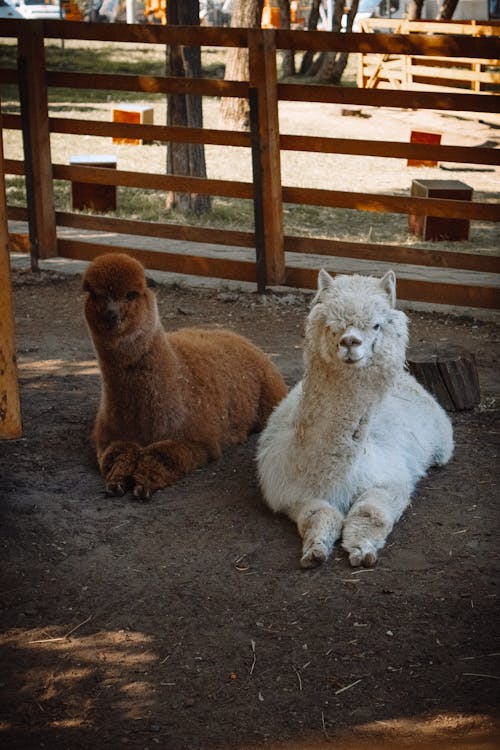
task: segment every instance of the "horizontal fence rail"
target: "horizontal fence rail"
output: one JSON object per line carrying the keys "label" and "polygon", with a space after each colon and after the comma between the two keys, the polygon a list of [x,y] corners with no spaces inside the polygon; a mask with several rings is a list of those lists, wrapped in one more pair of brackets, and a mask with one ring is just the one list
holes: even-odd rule
{"label": "horizontal fence rail", "polygon": [[[431,269],[478,272],[494,279],[500,271],[499,257],[466,252],[285,235],[282,204],[491,222],[500,222],[499,202],[470,201],[286,186],[281,184],[280,153],[286,151],[407,159],[427,159],[499,167],[500,149],[281,134],[277,106],[283,101],[463,112],[498,113],[500,99],[495,92],[396,90],[277,82],[276,51],[341,51],[349,53],[408,56],[422,61],[443,58],[459,63],[481,59],[498,65],[498,36],[474,36],[469,33],[440,33],[445,28],[435,24],[436,33],[357,34],[226,28],[86,24],[60,21],[34,22],[0,20],[0,36],[18,40],[18,69],[0,69],[0,84],[20,87],[21,114],[2,112],[1,129],[23,132],[24,160],[3,159],[2,173],[26,178],[27,206],[8,206],[8,219],[29,221],[30,235],[10,234],[12,249],[26,249],[39,258],[58,256],[85,261],[118,248],[104,241],[105,233],[128,237],[193,242],[192,253],[145,250],[140,240],[122,246],[149,267],[165,271],[257,283],[261,292],[266,286],[315,287],[318,268],[290,264],[289,257],[308,258],[316,256],[328,266],[328,257],[352,259]],[[247,49],[249,53],[249,77],[247,81],[143,75],[47,70],[44,40],[83,40],[121,44],[179,45]],[[57,135],[133,138],[162,143],[190,143],[247,149],[251,154],[253,177],[251,183],[233,179],[213,179],[53,163],[49,137]],[[249,201],[254,205],[255,229],[246,231],[182,225],[55,210],[53,181],[192,193]],[[250,100],[250,132],[111,122],[55,116],[50,107],[50,92],[58,89],[155,94],[189,94],[207,97],[234,97]],[[399,296],[405,299],[462,306],[499,308],[498,285],[479,280],[471,286],[449,280],[437,282],[408,277],[399,279]],[[208,244],[240,249],[245,259],[198,254]],[[102,240],[70,238],[60,232],[65,229],[101,234]]]}

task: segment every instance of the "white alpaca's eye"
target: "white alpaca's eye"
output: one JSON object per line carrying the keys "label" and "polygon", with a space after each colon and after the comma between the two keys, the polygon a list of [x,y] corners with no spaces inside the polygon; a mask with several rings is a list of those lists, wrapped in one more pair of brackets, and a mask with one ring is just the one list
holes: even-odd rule
{"label": "white alpaca's eye", "polygon": [[379,330],[381,326],[380,327],[380,323],[376,323],[373,327],[374,332]]}

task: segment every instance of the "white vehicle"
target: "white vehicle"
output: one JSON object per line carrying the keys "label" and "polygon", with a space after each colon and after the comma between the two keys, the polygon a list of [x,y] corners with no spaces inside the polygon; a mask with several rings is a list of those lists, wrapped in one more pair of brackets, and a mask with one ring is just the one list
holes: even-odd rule
{"label": "white vehicle", "polygon": [[[45,20],[57,20],[64,19],[64,12],[58,2],[49,3],[45,3],[41,0],[0,0],[2,2],[17,14],[12,17],[21,18],[28,20],[34,20],[38,19]],[[11,17],[9,16],[1,16],[4,17]]]}
{"label": "white vehicle", "polygon": [[17,9],[10,5],[4,0],[0,0],[0,19],[6,19],[11,18],[18,19],[22,19],[23,17]]}

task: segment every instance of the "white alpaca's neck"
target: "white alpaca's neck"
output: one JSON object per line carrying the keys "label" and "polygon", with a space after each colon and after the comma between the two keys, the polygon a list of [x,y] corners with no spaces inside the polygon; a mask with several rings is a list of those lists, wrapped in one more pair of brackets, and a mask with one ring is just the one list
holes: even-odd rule
{"label": "white alpaca's neck", "polygon": [[389,388],[392,380],[388,373],[379,368],[353,369],[341,363],[326,363],[314,355],[310,360],[308,369],[304,378],[301,398],[298,408],[296,424],[296,443],[299,459],[298,471],[302,471],[312,460],[317,465],[319,461],[324,464],[322,475],[329,477],[328,482],[343,477],[363,446],[368,426]]}

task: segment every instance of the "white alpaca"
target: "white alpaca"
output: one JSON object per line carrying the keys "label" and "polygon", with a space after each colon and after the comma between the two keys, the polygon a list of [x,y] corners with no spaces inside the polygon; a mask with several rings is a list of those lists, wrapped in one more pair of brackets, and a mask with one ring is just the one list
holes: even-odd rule
{"label": "white alpaca", "polygon": [[405,355],[408,339],[407,317],[395,308],[395,275],[391,270],[381,279],[356,275],[332,277],[322,269],[318,279],[318,291],[306,323],[304,359],[305,375],[273,412],[259,440],[257,461],[260,481],[265,500],[273,511],[284,513],[297,524],[303,543],[301,563],[304,568],[326,561],[339,537],[352,565],[374,565],[391,529],[409,504],[412,490],[431,464],[446,464],[454,450],[451,422],[438,403],[405,369]]}

